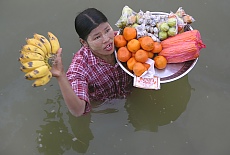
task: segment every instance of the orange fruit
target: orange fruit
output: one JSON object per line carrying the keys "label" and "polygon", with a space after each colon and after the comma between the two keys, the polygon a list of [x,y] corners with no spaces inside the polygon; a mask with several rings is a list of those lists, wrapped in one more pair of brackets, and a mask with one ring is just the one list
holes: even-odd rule
{"label": "orange fruit", "polygon": [[148,52],[144,50],[141,49],[139,50],[135,53],[135,59],[139,62],[145,63],[148,59]]}
{"label": "orange fruit", "polygon": [[167,64],[167,59],[163,56],[157,55],[159,56],[154,57],[155,64],[154,62],[154,64],[157,69],[162,69],[166,68]]}
{"label": "orange fruit", "polygon": [[139,62],[136,62],[133,67],[133,71],[136,76],[141,76],[146,70],[147,72],[147,70],[143,63]]}
{"label": "orange fruit", "polygon": [[142,64],[146,67],[147,71],[150,67],[150,64],[146,63],[144,63]]}
{"label": "orange fruit", "polygon": [[132,71],[133,69],[134,64],[137,62],[135,58],[133,57],[132,57],[127,61],[127,65],[128,69]]}
{"label": "orange fruit", "polygon": [[133,27],[125,27],[123,30],[123,34],[124,38],[128,41],[132,39],[136,38],[137,34],[137,32],[135,28]]}
{"label": "orange fruit", "polygon": [[138,38],[138,40],[140,43],[141,44],[143,37],[139,37],[141,38]]}
{"label": "orange fruit", "polygon": [[152,51],[150,52],[155,53],[160,53],[162,50],[162,46],[160,42],[154,42],[154,47]]}
{"label": "orange fruit", "polygon": [[116,35],[114,38],[114,43],[117,48],[126,46],[127,42],[124,37],[123,35]]}
{"label": "orange fruit", "polygon": [[117,57],[119,61],[124,62],[128,61],[128,60],[131,56],[131,51],[130,53],[128,49],[127,48],[127,47],[120,47],[117,52]]}
{"label": "orange fruit", "polygon": [[144,36],[146,37],[143,37],[141,41],[141,45],[142,49],[147,50],[145,51],[149,51],[153,50],[154,46],[154,42],[152,38],[148,36]]}
{"label": "orange fruit", "polygon": [[137,39],[133,39],[129,41],[128,40],[127,46],[128,50],[133,53],[134,53],[138,50],[139,50],[141,46],[140,47],[140,43]]}
{"label": "orange fruit", "polygon": [[148,54],[148,58],[153,58],[154,57],[154,53],[153,53],[149,51]]}

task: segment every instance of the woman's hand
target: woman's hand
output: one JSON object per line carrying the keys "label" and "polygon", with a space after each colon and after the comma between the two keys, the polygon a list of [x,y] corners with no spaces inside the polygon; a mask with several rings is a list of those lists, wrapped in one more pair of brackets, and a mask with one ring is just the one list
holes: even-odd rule
{"label": "woman's hand", "polygon": [[64,74],[65,74],[64,69],[62,62],[61,53],[62,55],[62,48],[58,48],[60,49],[58,50],[56,58],[55,57],[54,62],[52,66],[51,72],[53,77],[57,77],[57,78]]}

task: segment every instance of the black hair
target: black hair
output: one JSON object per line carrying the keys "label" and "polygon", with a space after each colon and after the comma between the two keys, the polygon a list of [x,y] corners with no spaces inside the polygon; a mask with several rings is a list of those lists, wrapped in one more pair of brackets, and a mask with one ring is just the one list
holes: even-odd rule
{"label": "black hair", "polygon": [[100,11],[95,8],[88,8],[77,15],[75,19],[75,29],[80,38],[86,41],[90,32],[97,27],[102,23],[104,23],[108,21],[107,17]]}

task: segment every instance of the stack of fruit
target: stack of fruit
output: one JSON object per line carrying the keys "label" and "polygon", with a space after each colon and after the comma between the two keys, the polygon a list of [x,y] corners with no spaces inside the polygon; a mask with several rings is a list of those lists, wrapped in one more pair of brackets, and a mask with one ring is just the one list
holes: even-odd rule
{"label": "stack of fruit", "polygon": [[159,38],[161,41],[167,39],[169,37],[174,36],[176,35],[178,31],[177,28],[178,30],[177,25],[177,19],[173,17],[169,18],[168,19],[166,22],[158,23],[159,33]]}
{"label": "stack of fruit", "polygon": [[150,59],[154,59],[154,64],[157,69],[163,69],[167,66],[167,61],[165,57],[157,55],[162,51],[162,47],[160,42],[154,41],[151,37],[147,36],[144,36],[137,39],[137,32],[135,28],[133,27],[128,27],[130,26],[123,28],[123,33],[115,36],[114,41],[114,43],[117,49],[117,58],[120,62],[125,63],[126,63],[128,69],[132,72],[137,76],[141,76],[144,72],[148,70],[150,66],[151,65],[145,62],[150,58]]}
{"label": "stack of fruit", "polygon": [[190,24],[195,21],[192,16],[186,14],[182,7],[178,8],[178,9],[175,13],[171,12],[170,13],[145,11],[145,12],[141,11],[137,12],[133,11],[130,7],[126,6],[122,9],[122,14],[118,21],[117,21],[115,25],[120,29],[123,29],[128,26],[135,27],[137,31],[137,38],[144,36],[151,36],[154,41],[158,41],[159,42],[184,31],[184,29],[185,25]]}
{"label": "stack of fruit", "polygon": [[52,67],[52,63],[60,46],[59,42],[57,38],[53,33],[49,32],[48,31],[48,36],[49,40],[45,37],[42,35],[35,33],[33,37],[33,38],[26,39],[27,44],[23,46],[21,50],[20,51],[20,55],[19,60],[21,64],[20,70],[24,72],[25,74],[25,78],[28,80],[34,80],[33,84],[31,85],[34,87],[42,86],[48,83],[51,79],[52,75],[51,71],[50,71]]}

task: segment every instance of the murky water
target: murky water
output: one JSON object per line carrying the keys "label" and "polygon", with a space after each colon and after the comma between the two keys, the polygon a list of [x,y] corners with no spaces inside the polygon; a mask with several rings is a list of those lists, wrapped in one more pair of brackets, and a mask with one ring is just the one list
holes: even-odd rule
{"label": "murky water", "polygon": [[[1,0],[0,5],[0,15],[1,19],[0,30],[0,64],[1,68],[0,95],[0,155],[24,154],[67,155],[73,154],[126,155],[154,154],[159,155],[230,155],[230,125],[229,121],[230,115],[230,80],[229,24],[230,13],[228,0],[215,1],[211,0],[183,0],[168,1],[162,0],[122,1],[88,0],[82,1],[78,0],[62,1],[51,0],[47,1],[11,0]],[[198,29],[207,48],[202,50],[198,62],[192,71],[186,76],[174,82],[163,84],[160,90],[156,91],[150,90],[134,89],[133,94],[126,99],[120,100],[113,100],[99,107],[95,107],[91,113],[83,117],[75,118],[68,112],[55,79],[46,86],[38,88],[31,88],[32,82],[24,79],[24,74],[19,70],[18,51],[25,42],[24,38],[31,37],[35,32],[45,35],[49,30],[57,35],[63,48],[63,59],[66,69],[70,63],[73,54],[80,46],[74,27],[74,18],[77,13],[87,7],[96,7],[103,11],[110,20],[111,25],[114,25],[120,16],[121,10],[126,4],[136,11],[143,10],[170,12],[175,11],[181,6],[197,20],[192,24],[193,28]]]}

